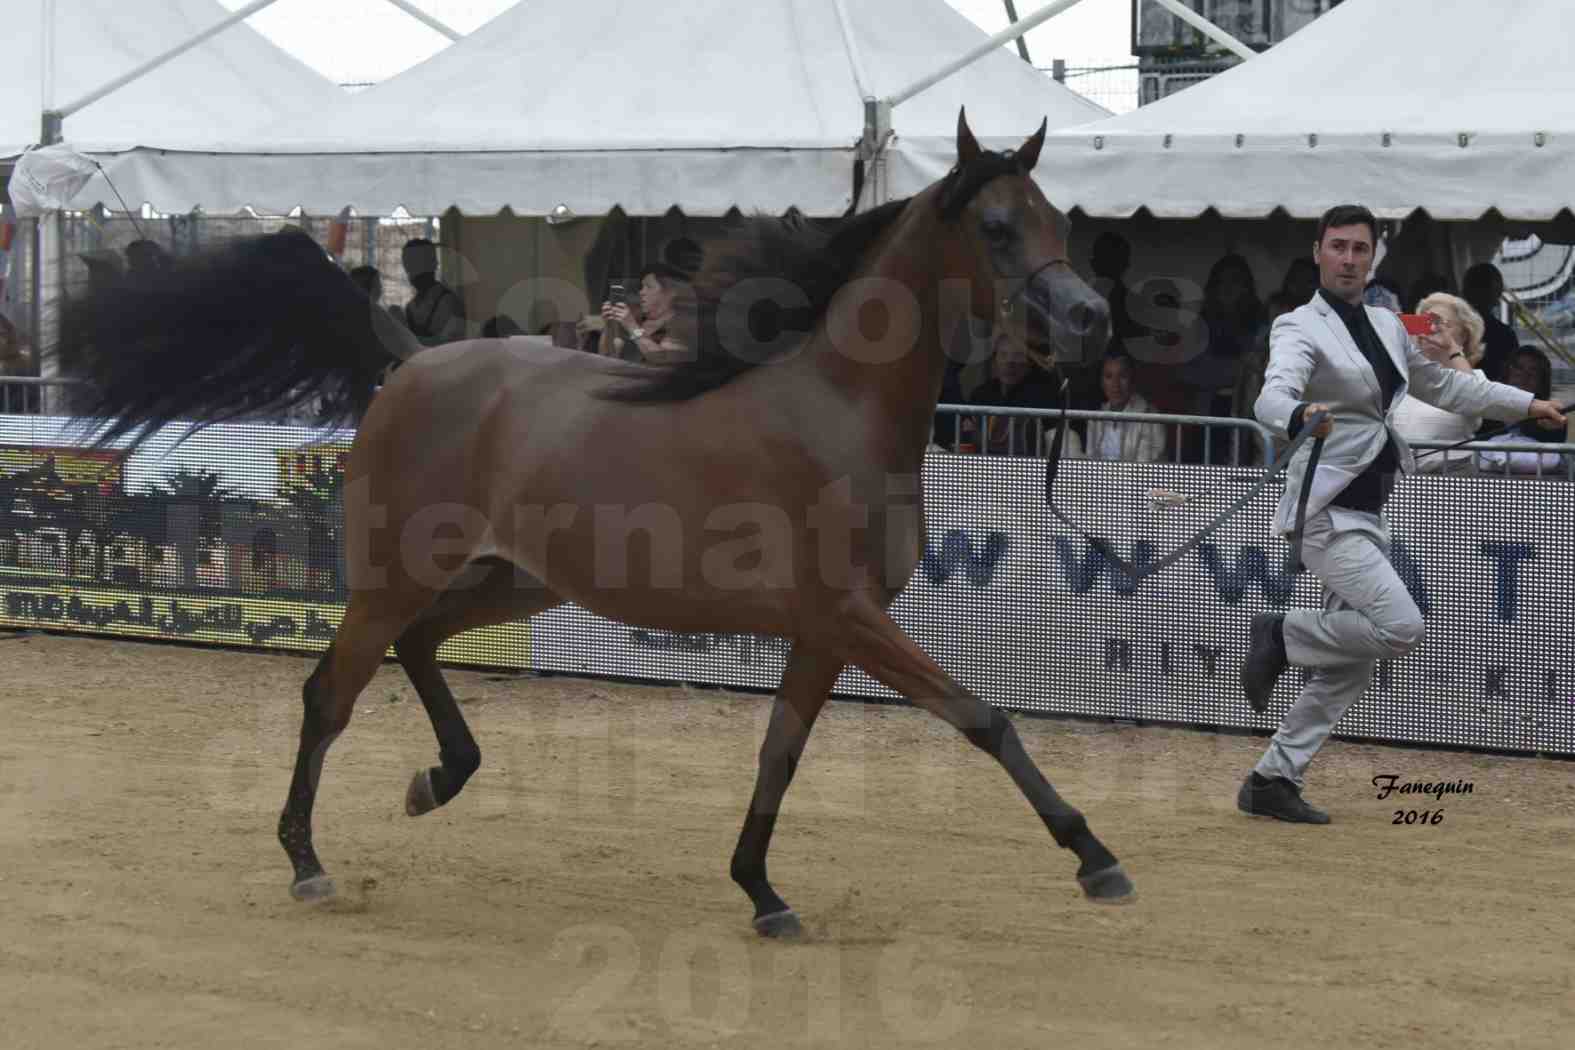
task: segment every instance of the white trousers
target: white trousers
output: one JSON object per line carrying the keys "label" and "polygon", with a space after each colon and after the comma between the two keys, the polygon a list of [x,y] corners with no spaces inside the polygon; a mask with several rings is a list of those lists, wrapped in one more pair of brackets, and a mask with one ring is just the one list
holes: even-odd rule
{"label": "white trousers", "polygon": [[1293,610],[1285,615],[1283,631],[1290,665],[1311,669],[1311,675],[1255,768],[1261,776],[1285,778],[1302,787],[1305,772],[1345,711],[1365,692],[1377,659],[1401,657],[1420,644],[1424,636],[1423,617],[1389,560],[1389,533],[1378,516],[1334,507],[1307,519],[1302,562],[1323,582],[1323,607],[1318,610]]}

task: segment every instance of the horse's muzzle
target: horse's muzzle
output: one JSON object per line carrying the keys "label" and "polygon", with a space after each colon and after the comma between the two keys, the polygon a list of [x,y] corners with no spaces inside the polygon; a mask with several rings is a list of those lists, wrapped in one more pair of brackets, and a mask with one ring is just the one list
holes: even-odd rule
{"label": "horse's muzzle", "polygon": [[1110,309],[1106,300],[1070,271],[1062,270],[1044,275],[1027,290],[1027,298],[1031,306],[1029,322],[1031,332],[1056,348],[1063,360],[1097,360],[1103,353],[1110,338],[1111,324]]}

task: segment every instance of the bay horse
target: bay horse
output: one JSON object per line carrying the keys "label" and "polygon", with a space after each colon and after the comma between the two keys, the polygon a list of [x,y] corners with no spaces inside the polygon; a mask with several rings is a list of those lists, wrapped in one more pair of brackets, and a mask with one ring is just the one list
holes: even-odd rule
{"label": "bay horse", "polygon": [[[412,817],[453,801],[480,764],[480,750],[435,660],[440,643],[468,629],[524,619],[567,601],[632,626],[681,632],[746,632],[784,636],[792,641],[729,873],[754,906],[753,928],[766,937],[801,933],[799,918],[768,882],[766,857],[778,813],[817,716],[841,670],[851,664],[943,720],[1002,765],[1059,845],[1077,856],[1076,880],[1091,901],[1123,902],[1134,890],[1118,860],[1040,772],[1005,714],[968,692],[902,632],[887,610],[920,560],[923,537],[921,470],[946,364],[946,318],[995,317],[1041,356],[1086,344],[1102,349],[1109,322],[1108,306],[1069,268],[1065,220],[1030,178],[1045,136],[1044,124],[1015,151],[983,151],[959,113],[956,167],[921,193],[827,225],[756,217],[710,246],[695,285],[695,353],[688,363],[662,369],[518,340],[470,340],[419,350],[374,389],[392,354],[405,357],[410,343],[303,232],[236,239],[180,261],[160,287],[87,299],[93,343],[82,351],[98,397],[92,417],[100,445],[182,420],[196,426],[313,400],[328,418],[360,419],[346,465],[344,561],[349,603],[332,642],[305,683],[297,760],[278,828],[299,901],[323,900],[336,892],[314,849],[311,816],[325,755],[391,645],[431,718],[441,763],[415,773],[404,800]],[[766,341],[746,291],[774,287],[801,324]]]}

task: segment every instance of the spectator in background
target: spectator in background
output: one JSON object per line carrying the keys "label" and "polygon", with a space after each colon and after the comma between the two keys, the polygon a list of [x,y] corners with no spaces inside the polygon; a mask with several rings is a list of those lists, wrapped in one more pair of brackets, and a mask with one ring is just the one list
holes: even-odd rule
{"label": "spectator in background", "polygon": [[[1290,312],[1308,300],[1299,300],[1286,291],[1282,290],[1271,294],[1265,303],[1266,322],[1250,353],[1243,358],[1232,397],[1230,414],[1234,418],[1255,419],[1253,408],[1263,385],[1269,358],[1269,334],[1274,321],[1283,314]],[[1261,458],[1257,455],[1258,445],[1255,441],[1248,449],[1243,451],[1244,462],[1256,463]],[[1315,282],[1317,275],[1316,267],[1310,263]]]}
{"label": "spectator in background", "polygon": [[1497,314],[1504,295],[1504,282],[1500,272],[1492,263],[1480,263],[1467,270],[1462,281],[1461,297],[1473,307],[1483,320],[1485,328],[1482,370],[1489,380],[1500,381],[1509,358],[1517,352],[1519,342],[1512,327],[1498,319]]}
{"label": "spectator in background", "polygon": [[481,334],[483,338],[507,338],[515,336],[525,335],[524,330],[510,315],[500,314],[489,319],[483,325]]}
{"label": "spectator in background", "polygon": [[[947,349],[947,358],[938,404],[963,405],[970,403],[974,392],[983,386],[993,368],[993,354],[990,323],[970,318],[955,328],[951,344]],[[942,448],[951,449],[957,445],[958,414],[938,412],[934,418],[933,441]]]}
{"label": "spectator in background", "polygon": [[167,251],[156,242],[145,238],[132,241],[125,249],[128,278],[134,282],[142,282],[156,278],[170,269],[171,260]]}
{"label": "spectator in background", "polygon": [[703,261],[703,250],[695,241],[687,237],[679,237],[667,242],[662,251],[662,260],[675,269],[682,272],[691,278],[698,273]]}
{"label": "spectator in background", "polygon": [[1366,305],[1388,310],[1393,313],[1400,314],[1404,312],[1403,302],[1397,283],[1391,278],[1380,276],[1370,281],[1364,291],[1363,300]]}
{"label": "spectator in background", "polygon": [[404,309],[404,319],[407,327],[425,345],[430,346],[463,338],[466,333],[466,311],[462,300],[456,292],[437,278],[438,258],[436,245],[427,238],[415,238],[405,242],[400,259],[415,293]]}
{"label": "spectator in background", "polygon": [[[1191,357],[1202,353],[1206,347],[1206,328],[1196,316],[1185,310],[1178,282],[1166,277],[1153,277],[1141,283],[1138,305],[1146,327],[1144,337],[1113,353],[1124,353],[1138,362],[1133,386],[1149,391],[1156,412],[1187,413],[1192,406],[1188,387],[1176,379],[1177,372]],[[1101,381],[1101,396],[1089,407],[1097,409],[1106,399]],[[1103,360],[1096,378],[1102,378]]]}
{"label": "spectator in background", "polygon": [[538,329],[538,334],[549,338],[554,346],[561,348],[575,350],[582,349],[582,345],[578,336],[577,325],[572,321],[555,321],[545,323]]}
{"label": "spectator in background", "polygon": [[657,263],[645,268],[641,275],[638,309],[630,303],[603,302],[601,310],[603,321],[621,325],[628,337],[603,338],[602,353],[652,364],[675,364],[694,359],[693,337],[674,330],[681,310],[692,317],[693,309],[683,310],[693,295],[687,274],[666,263]]}
{"label": "spectator in background", "polygon": [[1111,322],[1111,337],[1108,351],[1125,350],[1125,340],[1146,335],[1147,329],[1133,320],[1128,302],[1129,290],[1124,279],[1131,262],[1131,249],[1129,243],[1119,235],[1109,231],[1098,234],[1091,248],[1090,267],[1096,279],[1093,283],[1095,290],[1105,298],[1109,306]]}
{"label": "spectator in background", "polygon": [[[1464,372],[1476,371],[1483,357],[1483,319],[1465,300],[1445,293],[1435,293],[1417,304],[1417,313],[1433,317],[1437,327],[1434,334],[1415,337],[1414,342],[1427,358],[1445,367]],[[1469,439],[1482,425],[1482,417],[1462,415],[1434,407],[1408,394],[1399,399],[1391,414],[1391,427],[1405,441],[1452,443]],[[1425,473],[1452,473],[1469,467],[1473,452],[1463,451],[1440,452],[1417,459],[1416,470]]]}
{"label": "spectator in background", "polygon": [[[1051,409],[1060,408],[1059,386],[1050,375],[1032,364],[1025,349],[1012,340],[1005,330],[997,328],[992,337],[991,377],[974,392],[971,403],[982,407]],[[987,416],[988,434],[982,450],[988,454],[1042,455],[1047,446],[1043,441],[1050,421],[1042,418]],[[977,420],[965,416],[961,425],[965,441],[976,439]]]}
{"label": "spectator in background", "polygon": [[381,304],[384,292],[380,271],[375,266],[367,265],[361,265],[348,271],[348,275],[353,283],[362,290],[373,304]]}
{"label": "spectator in background", "polygon": [[1074,368],[1067,368],[1070,398],[1073,409],[1090,409],[1095,407],[1101,402],[1100,371],[1103,352],[1131,351],[1131,343],[1149,337],[1149,329],[1134,319],[1128,286],[1124,279],[1131,262],[1131,248],[1129,242],[1117,233],[1106,231],[1096,236],[1090,250],[1091,287],[1106,300],[1110,310],[1111,336],[1100,357],[1089,361],[1077,361]]}
{"label": "spectator in background", "polygon": [[[1089,459],[1158,462],[1164,458],[1166,441],[1165,428],[1159,423],[1138,423],[1100,419],[1089,422],[1085,452]],[[1153,411],[1149,401],[1134,389],[1135,362],[1129,354],[1120,352],[1107,355],[1102,365],[1101,382],[1106,398],[1100,409],[1107,412],[1142,413]]]}
{"label": "spectator in background", "polygon": [[[1541,349],[1530,345],[1523,345],[1505,362],[1503,382],[1531,393],[1540,400],[1550,400],[1552,393],[1552,362]],[[1564,465],[1562,454],[1512,451],[1484,451],[1479,454],[1479,461],[1484,468],[1499,468],[1507,473],[1552,475]],[[1568,426],[1562,426],[1539,419],[1528,419],[1517,424],[1505,432],[1483,439],[1490,443],[1515,443],[1534,442],[1559,443],[1568,440]]]}
{"label": "spectator in background", "polygon": [[1208,354],[1219,358],[1238,359],[1248,352],[1264,326],[1264,309],[1256,291],[1255,277],[1242,255],[1232,253],[1224,256],[1213,265],[1205,283],[1202,316],[1208,330]]}
{"label": "spectator in background", "polygon": [[1316,294],[1319,282],[1319,275],[1316,262],[1304,256],[1298,256],[1288,266],[1278,293],[1291,304],[1288,308],[1292,310],[1307,303]]}
{"label": "spectator in background", "polygon": [[[1256,291],[1254,276],[1242,255],[1233,253],[1225,255],[1214,264],[1206,280],[1201,315],[1207,331],[1207,351],[1187,363],[1178,373],[1193,392],[1187,409],[1193,414],[1229,417],[1243,362],[1257,344],[1265,328],[1265,311]],[[1226,463],[1231,435],[1227,428],[1208,428],[1187,435],[1186,460]]]}

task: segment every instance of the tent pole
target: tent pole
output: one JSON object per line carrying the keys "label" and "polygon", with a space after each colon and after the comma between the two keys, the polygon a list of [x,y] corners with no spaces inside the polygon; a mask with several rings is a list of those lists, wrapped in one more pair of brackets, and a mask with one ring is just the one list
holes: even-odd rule
{"label": "tent pole", "polygon": [[1049,4],[1008,28],[994,35],[961,57],[888,97],[886,101],[894,107],[943,80],[1004,44],[1015,40],[1055,15],[1073,7],[1082,0],[1054,0]]}
{"label": "tent pole", "polygon": [[1153,0],[1153,2],[1242,58],[1249,59],[1257,57],[1257,52],[1238,39],[1176,0]]}
{"label": "tent pole", "polygon": [[884,203],[888,200],[887,164],[884,146],[892,133],[891,106],[889,102],[873,98],[868,98],[864,100],[865,132],[858,151],[865,164],[865,183],[869,209]]}
{"label": "tent pole", "polygon": [[[1032,66],[1032,61],[1026,45],[1026,38],[1020,36],[1015,40],[1021,59]],[[1010,23],[1014,24],[1019,20],[1013,0],[1003,0]]]}
{"label": "tent pole", "polygon": [[861,54],[846,9],[846,0],[833,0],[840,28],[854,77],[856,89],[861,99],[867,100],[872,97],[871,82],[864,67]]}
{"label": "tent pole", "polygon": [[457,41],[461,39],[462,35],[435,18],[427,14],[407,0],[388,0],[389,3],[427,26],[452,41]]}
{"label": "tent pole", "polygon": [[154,70],[190,50],[233,25],[271,5],[276,0],[253,0],[253,2],[238,10],[181,44],[148,61],[97,89],[66,105],[60,107],[53,112],[62,120],[103,97]]}
{"label": "tent pole", "polygon": [[40,83],[43,108],[46,114],[53,107],[55,88],[54,66],[55,52],[54,41],[56,0],[41,0],[41,46]]}

